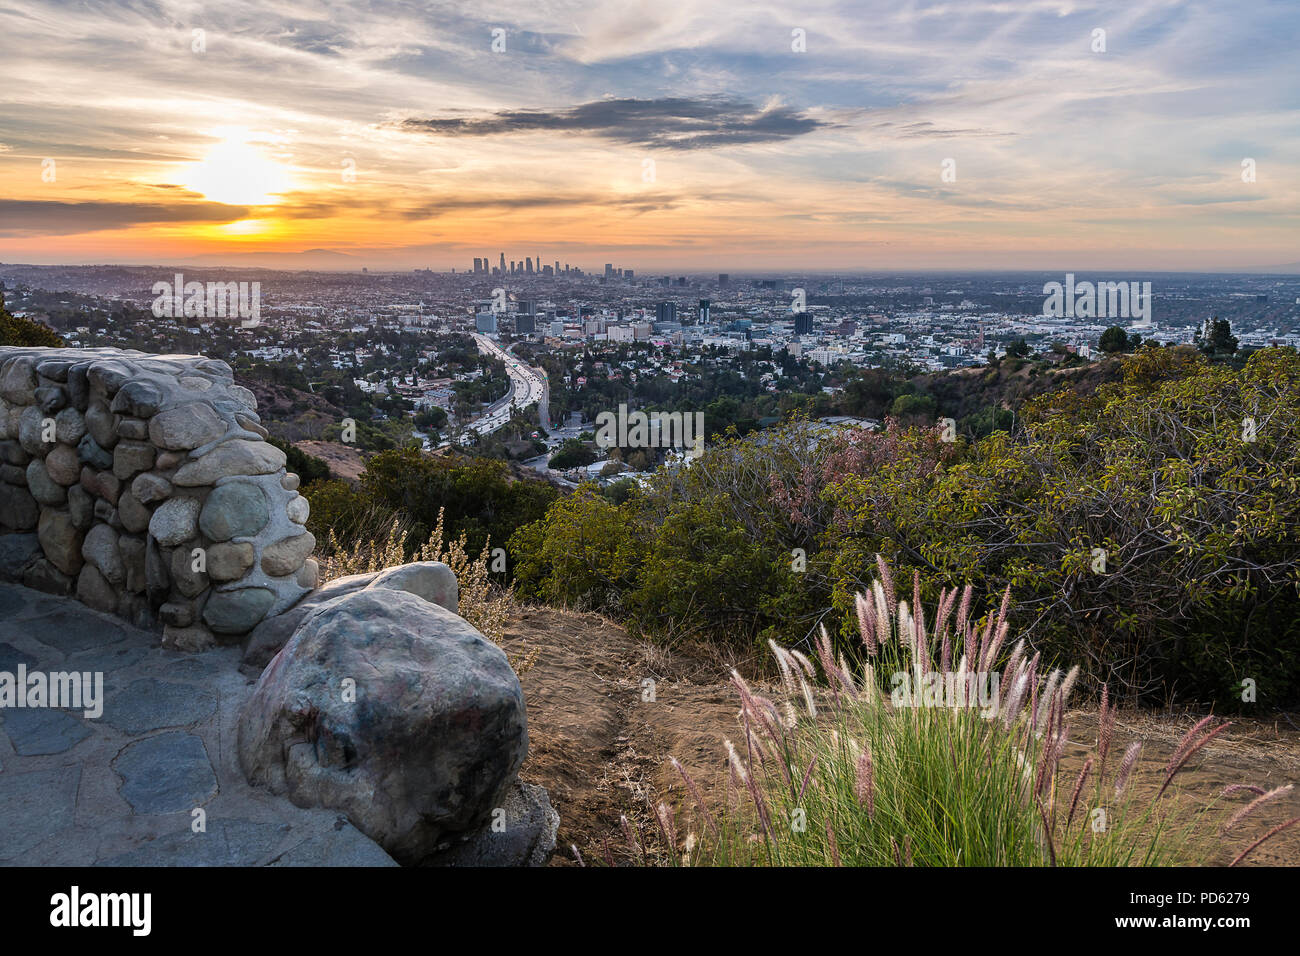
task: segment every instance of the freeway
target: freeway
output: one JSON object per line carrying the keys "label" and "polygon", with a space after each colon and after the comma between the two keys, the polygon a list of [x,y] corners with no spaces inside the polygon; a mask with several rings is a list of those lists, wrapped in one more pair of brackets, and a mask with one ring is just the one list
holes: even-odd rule
{"label": "freeway", "polygon": [[[488,355],[503,362],[510,380],[510,389],[506,396],[487,408],[482,415],[468,426],[479,434],[488,434],[507,424],[515,409],[522,409],[532,404],[538,404],[544,413],[548,396],[546,379],[542,373],[528,366],[488,337],[480,333],[471,333],[481,353]],[[547,423],[543,413],[542,424],[545,430]]]}

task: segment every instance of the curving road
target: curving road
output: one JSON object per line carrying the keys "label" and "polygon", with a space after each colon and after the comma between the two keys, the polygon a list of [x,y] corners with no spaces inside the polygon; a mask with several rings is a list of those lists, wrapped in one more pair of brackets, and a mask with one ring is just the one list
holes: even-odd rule
{"label": "curving road", "polygon": [[510,389],[506,396],[489,406],[482,415],[469,425],[470,429],[479,434],[488,434],[506,425],[515,409],[522,409],[533,403],[539,404],[543,429],[549,431],[545,407],[548,398],[546,377],[537,370],[528,366],[488,337],[480,333],[471,333],[481,353],[488,355],[503,362],[510,380]]}

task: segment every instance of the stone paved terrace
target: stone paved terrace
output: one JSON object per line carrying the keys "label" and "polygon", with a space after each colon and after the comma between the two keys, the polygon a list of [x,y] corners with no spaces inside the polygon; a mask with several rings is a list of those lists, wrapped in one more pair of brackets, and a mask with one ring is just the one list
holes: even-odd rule
{"label": "stone paved terrace", "polygon": [[[304,809],[246,784],[234,754],[237,712],[255,683],[238,671],[239,648],[229,647],[193,654],[162,649],[156,636],[75,602],[15,585],[0,584],[0,672],[16,673],[19,663],[31,671],[101,671],[103,675],[103,715],[89,720],[81,711],[0,708],[0,863],[7,865],[164,865],[395,866],[381,848],[333,811]],[[195,808],[206,811],[206,832],[192,832]]]}

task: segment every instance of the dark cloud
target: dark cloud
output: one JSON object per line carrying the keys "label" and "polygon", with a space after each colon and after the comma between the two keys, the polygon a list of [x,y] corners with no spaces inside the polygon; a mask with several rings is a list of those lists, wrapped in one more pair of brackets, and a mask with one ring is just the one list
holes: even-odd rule
{"label": "dark cloud", "polygon": [[505,110],[469,115],[406,120],[400,125],[407,130],[446,136],[482,136],[545,131],[587,134],[629,145],[655,149],[694,150],[788,140],[831,125],[788,107],[760,108],[748,102],[720,97],[699,98],[612,99],[589,102],[561,110]]}
{"label": "dark cloud", "polygon": [[0,200],[0,235],[16,236],[29,235],[62,235],[122,228],[145,223],[230,222],[245,218],[249,212],[248,207],[201,202],[196,203],[63,202],[53,201]]}

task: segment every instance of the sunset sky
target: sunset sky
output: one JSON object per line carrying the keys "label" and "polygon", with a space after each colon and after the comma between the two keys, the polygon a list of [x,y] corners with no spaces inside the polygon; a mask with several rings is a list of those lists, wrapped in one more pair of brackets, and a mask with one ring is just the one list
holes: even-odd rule
{"label": "sunset sky", "polygon": [[[1041,269],[1259,270],[1300,261],[1300,3],[1287,2],[769,2],[666,0],[647,2],[170,2],[63,3],[3,0],[0,14],[0,260],[11,262],[254,262],[248,256],[330,249],[342,268],[468,268],[473,256],[541,257],[599,270],[607,261],[642,270],[1037,268]],[[1243,182],[1243,159],[1255,160],[1255,182]]]}

